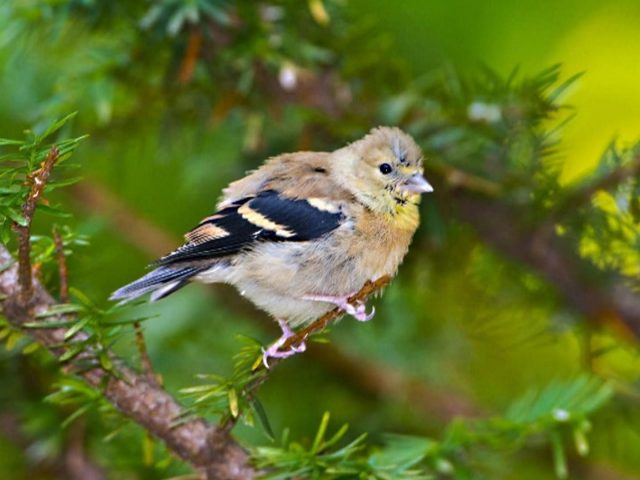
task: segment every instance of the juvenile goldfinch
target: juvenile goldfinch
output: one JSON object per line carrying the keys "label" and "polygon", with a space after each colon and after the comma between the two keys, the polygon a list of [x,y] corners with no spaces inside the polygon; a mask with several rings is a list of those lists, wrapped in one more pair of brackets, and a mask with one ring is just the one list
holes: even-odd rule
{"label": "juvenile goldfinch", "polygon": [[279,155],[226,188],[214,214],[205,218],[185,236],[186,243],[173,252],[159,259],[152,272],[112,293],[111,299],[125,302],[150,292],[152,301],[166,297],[191,281],[231,283],[248,299],[275,318],[281,326],[283,336],[263,352],[265,366],[269,357],[284,358],[304,349],[304,344],[285,351],[279,349],[293,333],[291,329],[308,324],[336,306],[361,321],[370,320],[374,312],[367,315],[364,304],[351,305],[347,300],[368,281],[387,275],[393,276],[406,253],[419,222],[420,194],[434,190],[422,175],[422,153],[412,138],[397,128],[378,127],[361,139],[333,152],[301,152]]}

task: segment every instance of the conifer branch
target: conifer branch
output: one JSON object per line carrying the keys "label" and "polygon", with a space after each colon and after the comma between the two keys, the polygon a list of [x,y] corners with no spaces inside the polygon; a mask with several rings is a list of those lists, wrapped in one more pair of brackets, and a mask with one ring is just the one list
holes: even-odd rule
{"label": "conifer branch", "polygon": [[[322,331],[333,321],[344,315],[344,311],[337,306],[304,328],[298,331],[292,336],[285,341],[281,347],[282,350],[287,350],[306,341],[312,335]],[[268,370],[264,365],[260,357],[254,365],[253,371],[258,374],[253,381],[248,384],[243,393],[249,398],[253,396],[258,389],[268,379],[268,372],[283,360],[279,358],[271,358]],[[366,282],[362,288],[348,299],[349,303],[363,302],[371,295],[380,290],[389,284],[391,280],[391,276],[385,275],[375,280]]]}
{"label": "conifer branch", "polygon": [[[336,307],[320,317],[304,328],[297,332],[283,343],[282,349],[286,350],[306,340],[311,335],[319,332],[325,329],[331,322],[345,314],[340,308]],[[390,283],[392,277],[385,275],[375,280],[366,282],[362,288],[348,299],[349,303],[354,304],[365,301],[371,295],[385,287]],[[272,361],[272,365],[277,362]]]}
{"label": "conifer branch", "polygon": [[189,35],[187,45],[182,62],[180,67],[178,81],[184,85],[188,84],[192,79],[199,57],[201,51],[203,36],[201,31],[197,30],[192,30]]}
{"label": "conifer branch", "polygon": [[524,217],[518,209],[474,193],[458,189],[452,196],[453,204],[459,216],[474,227],[487,243],[502,254],[526,265],[538,272],[560,293],[566,304],[596,324],[612,320],[636,337],[640,339],[640,299],[618,280],[613,287],[590,282],[582,273],[583,266],[580,259],[571,247],[565,246],[555,232],[555,224],[548,222],[532,227],[523,225],[520,219]]}
{"label": "conifer branch", "polygon": [[[151,382],[147,377],[123,366],[123,361],[113,357],[114,374],[98,366],[88,370],[78,367],[77,374],[92,386],[102,391],[105,398],[121,412],[166,444],[169,449],[208,478],[219,480],[246,480],[256,477],[256,472],[249,462],[248,454],[224,431],[200,418],[193,418],[176,426],[175,421],[183,415],[184,409],[168,392]],[[2,312],[15,326],[37,321],[37,317],[57,303],[38,281],[33,282],[32,296],[29,306],[24,305],[20,298],[22,286],[19,280],[19,268],[15,263],[0,274],[0,292],[2,299]],[[25,329],[32,337],[58,358],[64,351],[66,328]],[[91,352],[84,352],[69,363],[66,369],[70,371],[91,356]],[[7,265],[13,261],[11,255],[4,246],[0,246],[0,264]],[[59,321],[70,320],[63,314],[49,319]]]}
{"label": "conifer branch", "polygon": [[39,169],[35,170],[32,175],[27,177],[26,182],[30,189],[22,207],[23,224],[15,223],[15,228],[18,234],[19,247],[18,248],[19,276],[18,280],[21,287],[19,298],[22,304],[25,305],[29,303],[33,294],[33,289],[32,268],[30,256],[31,250],[31,227],[37,204],[37,203],[43,192],[52,170],[59,158],[60,152],[57,146],[53,145],[49,150],[45,159],[42,163]]}
{"label": "conifer branch", "polygon": [[135,341],[139,356],[140,363],[143,371],[146,374],[148,381],[156,386],[161,386],[161,382],[159,378],[156,374],[153,368],[150,357],[149,357],[144,336],[140,322],[134,322],[133,325],[135,333]]}

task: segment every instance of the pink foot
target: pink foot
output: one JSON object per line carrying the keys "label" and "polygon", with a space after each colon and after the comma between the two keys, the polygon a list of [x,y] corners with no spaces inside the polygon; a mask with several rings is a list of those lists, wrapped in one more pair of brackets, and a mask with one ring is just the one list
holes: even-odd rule
{"label": "pink foot", "polygon": [[263,364],[265,368],[269,369],[268,359],[271,358],[281,358],[279,359],[287,358],[298,353],[304,352],[306,349],[306,345],[304,341],[296,346],[292,346],[287,350],[283,351],[279,350],[289,338],[295,334],[282,319],[277,321],[282,331],[282,335],[270,346],[266,349],[262,348],[263,356]]}
{"label": "pink foot", "polygon": [[375,316],[375,308],[374,306],[369,314],[366,313],[366,306],[364,302],[359,301],[354,305],[348,302],[348,299],[354,294],[350,294],[345,296],[307,295],[302,298],[307,300],[327,302],[336,305],[346,313],[352,316],[359,321],[369,321]]}

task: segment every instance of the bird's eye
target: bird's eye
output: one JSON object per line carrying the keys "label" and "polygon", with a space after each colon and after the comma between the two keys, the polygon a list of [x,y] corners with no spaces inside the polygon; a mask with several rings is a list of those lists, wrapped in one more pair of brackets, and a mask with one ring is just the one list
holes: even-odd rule
{"label": "bird's eye", "polygon": [[386,175],[392,172],[393,168],[388,163],[384,163],[379,166],[379,168],[380,172],[385,175]]}

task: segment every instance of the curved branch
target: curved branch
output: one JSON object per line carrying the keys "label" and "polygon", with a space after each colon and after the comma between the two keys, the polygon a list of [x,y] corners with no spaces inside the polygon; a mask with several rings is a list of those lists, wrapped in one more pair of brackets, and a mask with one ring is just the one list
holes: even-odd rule
{"label": "curved branch", "polygon": [[[304,328],[298,331],[284,342],[280,348],[285,350],[302,343],[306,341],[308,337],[323,330],[333,321],[344,315],[344,311],[337,306],[323,315]],[[244,390],[243,394],[251,397],[269,377],[268,372],[275,366],[280,363],[284,358],[271,358],[269,368],[265,365],[261,358],[258,358],[254,364],[253,371],[258,373],[255,380],[251,381]],[[383,288],[390,283],[392,277],[385,275],[373,281],[369,281],[356,293],[349,297],[348,302],[353,304],[359,301],[364,302],[369,296]]]}
{"label": "curved branch", "polygon": [[[149,379],[126,367],[117,367],[117,375],[112,375],[100,368],[96,368],[78,373],[87,383],[103,391],[105,398],[121,412],[165,443],[172,452],[211,479],[222,480],[245,480],[254,478],[258,472],[249,464],[248,454],[229,436],[228,432],[199,418],[175,426],[175,421],[184,413],[184,409],[171,395]],[[19,327],[28,322],[36,321],[38,313],[44,312],[56,303],[39,282],[33,281],[33,293],[28,307],[21,302],[18,268],[6,248],[0,244],[0,265],[12,265],[0,273],[0,289],[2,312],[14,324]],[[28,333],[58,358],[63,352],[65,328],[51,329],[28,329]],[[124,364],[116,359],[115,364]],[[64,315],[57,320],[65,320]],[[73,368],[73,361],[68,367]]]}
{"label": "curved branch", "polygon": [[26,183],[30,188],[22,208],[22,215],[24,219],[24,224],[15,224],[15,229],[18,234],[18,258],[19,262],[18,271],[18,281],[21,286],[18,297],[22,305],[26,305],[31,299],[33,292],[32,268],[30,255],[31,253],[31,225],[38,201],[42,194],[53,169],[59,158],[60,154],[58,147],[54,145],[50,148],[46,157],[39,169],[35,170],[32,174],[27,176]]}
{"label": "curved branch", "polygon": [[583,273],[588,264],[577,255],[574,249],[565,245],[555,232],[555,226],[550,220],[534,226],[526,226],[520,220],[526,217],[521,210],[477,194],[462,190],[455,190],[451,196],[452,203],[460,218],[472,225],[485,242],[504,255],[522,263],[540,273],[562,296],[566,304],[595,323],[602,323],[606,320],[617,320],[620,326],[640,339],[640,298],[618,281],[613,287],[602,285]]}
{"label": "curved branch", "polygon": [[[345,314],[340,308],[336,307],[320,317],[307,326],[296,333],[285,341],[281,348],[285,350],[306,340],[311,335],[319,332],[325,329],[331,322]],[[369,296],[387,286],[391,280],[391,276],[385,275],[373,281],[369,281],[356,293],[348,298],[348,303],[355,304],[358,302],[364,302]],[[277,363],[273,361],[270,363],[274,364]]]}

